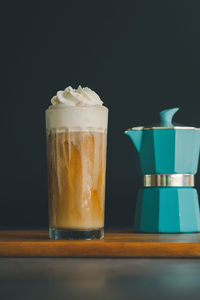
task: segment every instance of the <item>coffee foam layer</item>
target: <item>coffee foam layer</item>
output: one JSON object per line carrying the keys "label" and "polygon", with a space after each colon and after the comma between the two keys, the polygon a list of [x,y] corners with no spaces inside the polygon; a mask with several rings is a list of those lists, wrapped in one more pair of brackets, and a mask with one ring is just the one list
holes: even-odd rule
{"label": "coffee foam layer", "polygon": [[51,106],[46,110],[46,129],[59,129],[59,131],[67,130],[70,131],[103,131],[107,130],[108,114],[108,109],[104,106],[77,106],[71,107],[63,105],[57,105]]}

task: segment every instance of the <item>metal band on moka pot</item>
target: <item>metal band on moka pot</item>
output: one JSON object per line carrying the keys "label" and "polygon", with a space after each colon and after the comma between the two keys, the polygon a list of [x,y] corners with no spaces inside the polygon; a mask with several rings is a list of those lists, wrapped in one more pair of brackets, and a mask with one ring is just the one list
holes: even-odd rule
{"label": "metal band on moka pot", "polygon": [[194,175],[192,174],[145,174],[143,177],[143,186],[146,187],[193,187],[194,185]]}

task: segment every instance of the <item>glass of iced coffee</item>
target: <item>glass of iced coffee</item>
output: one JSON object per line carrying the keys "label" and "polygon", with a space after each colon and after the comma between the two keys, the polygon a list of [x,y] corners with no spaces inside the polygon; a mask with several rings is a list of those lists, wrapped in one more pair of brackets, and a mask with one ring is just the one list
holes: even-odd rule
{"label": "glass of iced coffee", "polygon": [[51,100],[52,104],[46,111],[47,147],[48,169],[48,183],[50,239],[99,239],[104,237],[104,222],[105,188],[106,156],[108,110],[95,92],[87,88],[83,88],[79,86],[78,89],[67,88],[63,91],[59,91]]}

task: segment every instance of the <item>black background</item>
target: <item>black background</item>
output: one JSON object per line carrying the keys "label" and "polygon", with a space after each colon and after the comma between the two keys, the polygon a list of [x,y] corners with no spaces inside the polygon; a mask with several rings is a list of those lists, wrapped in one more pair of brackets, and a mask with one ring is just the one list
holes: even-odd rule
{"label": "black background", "polygon": [[[130,127],[158,121],[158,114],[161,109],[178,106],[180,110],[175,117],[175,122],[200,127],[200,1],[96,1],[5,1],[1,8],[1,74],[2,80],[0,110],[1,140],[0,155],[1,159],[0,170],[0,227],[43,227],[48,225],[48,214],[45,123],[44,112],[50,103],[50,99],[56,91],[69,85],[76,87],[80,84],[91,88],[97,92],[110,110],[109,123],[107,166],[106,215],[106,226],[133,226],[135,201],[139,182],[132,144],[128,137],[123,134],[124,130]],[[197,175],[197,188],[200,181]]]}

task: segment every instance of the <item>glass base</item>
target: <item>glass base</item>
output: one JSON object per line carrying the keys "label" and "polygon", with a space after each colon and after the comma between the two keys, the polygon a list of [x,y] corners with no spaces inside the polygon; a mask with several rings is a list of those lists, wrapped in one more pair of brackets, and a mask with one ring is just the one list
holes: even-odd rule
{"label": "glass base", "polygon": [[71,240],[87,240],[100,239],[104,238],[104,228],[97,229],[93,230],[69,230],[50,228],[49,231],[49,235],[50,239],[55,240],[64,240],[62,239]]}

